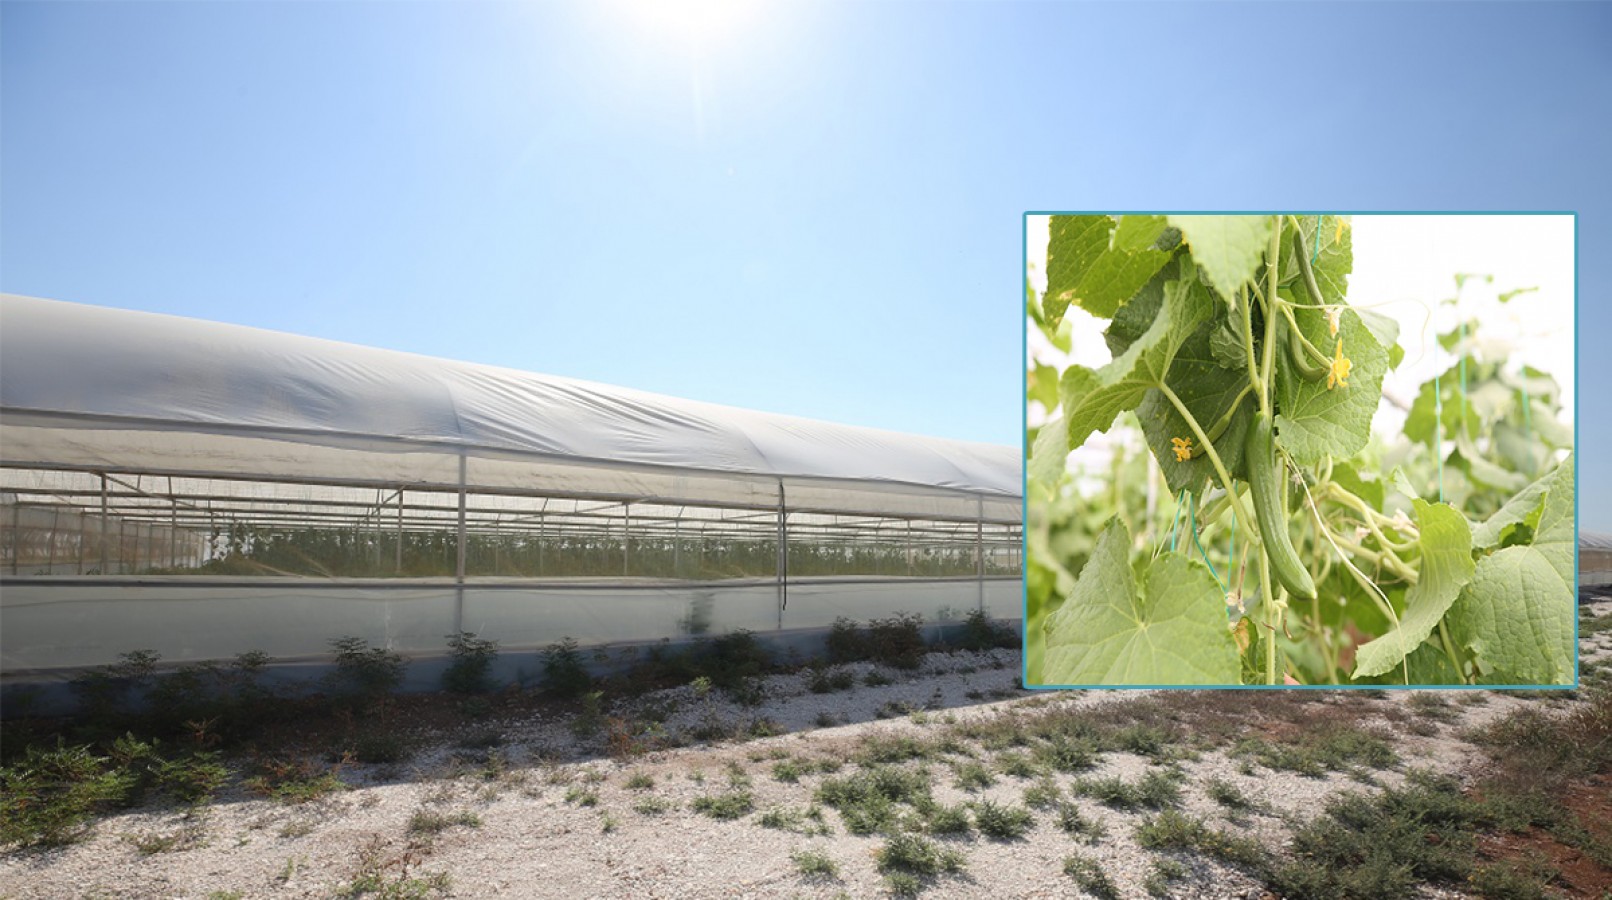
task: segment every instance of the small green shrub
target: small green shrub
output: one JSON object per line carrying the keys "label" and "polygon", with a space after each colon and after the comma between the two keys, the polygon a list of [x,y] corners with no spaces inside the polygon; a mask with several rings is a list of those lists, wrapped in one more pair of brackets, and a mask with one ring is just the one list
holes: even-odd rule
{"label": "small green shrub", "polygon": [[749,790],[735,790],[723,794],[701,796],[693,802],[693,810],[716,819],[728,820],[740,818],[750,813],[754,808],[754,797]]}
{"label": "small green shrub", "polygon": [[626,779],[624,787],[629,790],[639,791],[652,789],[655,784],[655,779],[647,773],[639,771],[635,771]]}
{"label": "small green shrub", "polygon": [[923,639],[921,629],[924,617],[911,613],[897,613],[889,618],[869,620],[868,629],[868,644],[873,660],[898,669],[917,669],[927,648]]}
{"label": "small green shrub", "polygon": [[400,654],[381,647],[369,647],[367,642],[361,638],[349,636],[331,640],[330,644],[335,651],[336,665],[331,677],[331,684],[341,697],[349,701],[359,701],[359,708],[377,703],[401,685],[406,664]]}
{"label": "small green shrub", "polygon": [[935,804],[924,810],[924,828],[930,833],[940,835],[967,835],[973,831],[973,823],[966,805],[947,806],[942,804]]}
{"label": "small green shrub", "polygon": [[981,833],[1002,840],[1010,840],[1022,837],[1033,826],[1034,816],[1027,808],[996,804],[990,800],[982,800],[974,805],[974,814],[975,824]]}
{"label": "small green shrub", "polygon": [[838,865],[825,852],[814,850],[798,849],[791,852],[791,859],[794,863],[798,872],[804,877],[822,877],[833,878],[838,875]]}
{"label": "small green shrub", "polygon": [[91,817],[113,804],[124,802],[134,787],[134,777],[107,758],[93,754],[89,746],[69,746],[59,738],[55,748],[29,747],[17,763],[0,769],[0,845],[53,846],[70,843],[82,837]]}
{"label": "small green shrub", "polygon": [[829,660],[834,663],[845,663],[863,660],[869,657],[869,645],[867,636],[854,620],[839,616],[833,622],[825,641],[825,649]]}
{"label": "small green shrub", "polygon": [[548,693],[561,698],[579,698],[593,686],[593,679],[585,667],[576,641],[568,636],[547,648],[542,655],[543,687]]}
{"label": "small green shrub", "polygon": [[413,835],[433,836],[456,826],[472,828],[479,828],[483,825],[481,818],[473,812],[466,810],[445,814],[424,810],[418,810],[412,814],[407,826],[407,832]]}
{"label": "small green shrub", "polygon": [[479,638],[474,632],[459,632],[447,636],[451,661],[441,678],[445,691],[461,694],[479,694],[491,691],[493,686],[490,676],[490,670],[497,657],[498,645],[495,640]]}
{"label": "small green shrub", "polygon": [[1144,881],[1144,888],[1151,897],[1166,898],[1173,896],[1175,883],[1184,879],[1190,874],[1188,868],[1178,861],[1167,858],[1161,858],[1154,861],[1152,868]]}
{"label": "small green shrub", "polygon": [[1118,900],[1120,894],[1115,884],[1095,859],[1077,853],[1066,858],[1063,865],[1063,872],[1072,878],[1082,890],[1101,900]]}
{"label": "small green shrub", "polygon": [[1016,630],[1004,624],[991,620],[983,610],[977,608],[966,613],[957,643],[960,649],[975,651],[982,651],[995,648],[1016,649],[1021,646],[1021,637]]}
{"label": "small green shrub", "polygon": [[918,835],[908,833],[893,836],[875,854],[876,865],[881,873],[901,872],[916,876],[934,876],[946,873],[963,871],[966,867],[966,859],[959,851],[941,847],[935,843]]}

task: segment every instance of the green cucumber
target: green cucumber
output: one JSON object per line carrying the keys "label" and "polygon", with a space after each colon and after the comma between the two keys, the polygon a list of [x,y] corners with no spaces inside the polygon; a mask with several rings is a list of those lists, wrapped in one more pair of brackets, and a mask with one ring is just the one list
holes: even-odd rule
{"label": "green cucumber", "polygon": [[1246,437],[1245,460],[1256,521],[1267,558],[1277,581],[1297,598],[1308,600],[1316,596],[1313,579],[1292,545],[1287,526],[1287,515],[1284,502],[1282,475],[1277,463],[1271,419],[1263,410],[1255,413]]}
{"label": "green cucumber", "polygon": [[1278,329],[1286,343],[1291,366],[1305,381],[1318,382],[1325,379],[1329,371],[1329,367],[1316,364],[1302,343],[1302,337],[1292,325],[1285,321],[1278,321]]}

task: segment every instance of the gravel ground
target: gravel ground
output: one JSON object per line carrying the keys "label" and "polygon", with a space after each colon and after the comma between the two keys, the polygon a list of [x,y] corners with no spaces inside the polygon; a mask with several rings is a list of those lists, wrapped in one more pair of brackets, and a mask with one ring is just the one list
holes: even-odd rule
{"label": "gravel ground", "polygon": [[[106,897],[332,897],[363,883],[410,883],[428,897],[868,897],[884,892],[873,855],[884,839],[847,834],[834,810],[821,811],[832,833],[808,835],[762,826],[758,820],[771,808],[805,811],[826,774],[814,770],[791,784],[771,772],[778,759],[846,761],[869,734],[939,736],[955,725],[1057,709],[1131,703],[1154,692],[1025,692],[1017,690],[1018,654],[997,652],[931,654],[917,673],[877,670],[892,683],[866,686],[871,664],[851,664],[858,686],[847,692],[811,694],[804,673],[768,677],[760,705],[739,707],[714,690],[702,697],[686,686],[636,700],[669,712],[665,727],[672,735],[714,720],[743,725],[763,716],[777,736],[663,750],[619,761],[576,741],[565,718],[490,720],[483,724],[503,737],[493,762],[441,735],[404,766],[353,766],[342,773],[353,789],[298,806],[234,791],[198,812],[146,808],[102,820],[88,839],[65,848],[0,854],[0,898]],[[1454,697],[1435,722],[1418,710],[1414,692],[1388,692],[1384,698],[1341,693],[1317,701],[1316,711],[1336,716],[1341,710],[1388,737],[1403,763],[1396,770],[1315,777],[1256,769],[1217,751],[1183,762],[1184,812],[1276,845],[1336,792],[1399,782],[1410,767],[1460,774],[1476,754],[1461,733],[1536,700],[1488,692]],[[966,872],[933,880],[924,897],[1083,897],[1063,870],[1063,860],[1076,851],[1096,860],[1126,898],[1138,897],[1158,855],[1138,847],[1133,834],[1147,814],[1120,812],[1080,798],[1080,813],[1103,824],[1107,835],[1088,845],[1059,830],[1053,812],[1037,812],[1032,829],[1020,840],[938,839],[967,854]],[[1259,898],[1263,890],[1245,874],[1195,856],[1175,855],[1190,871],[1170,895],[1183,898]],[[1033,780],[998,774],[992,786],[965,793],[944,763],[932,763],[935,799],[947,805],[985,799],[1018,805]],[[717,821],[690,808],[698,798],[726,793],[737,771],[749,780],[755,810],[737,820]],[[1111,752],[1086,776],[1135,778],[1153,768],[1149,759]],[[1254,801],[1254,809],[1234,815],[1208,797],[1203,786],[1212,777],[1233,785]],[[801,876],[790,854],[803,849],[822,852],[839,866],[836,876]],[[1585,639],[1585,660],[1612,658],[1612,631]],[[410,825],[431,814],[446,818],[435,834]],[[667,807],[655,815],[640,810],[648,797]],[[633,775],[649,776],[652,787],[628,788]],[[1053,775],[1066,794],[1075,776]],[[1612,612],[1610,600],[1596,605],[1596,614]]]}

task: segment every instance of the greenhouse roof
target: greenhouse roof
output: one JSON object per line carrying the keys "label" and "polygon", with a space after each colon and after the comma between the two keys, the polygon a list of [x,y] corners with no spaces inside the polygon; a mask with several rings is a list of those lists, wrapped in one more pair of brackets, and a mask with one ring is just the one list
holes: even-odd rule
{"label": "greenhouse roof", "polygon": [[[51,455],[62,449],[75,466],[133,456],[148,460],[188,459],[193,466],[220,450],[198,450],[178,435],[250,436],[254,443],[229,445],[235,471],[247,471],[245,458],[267,459],[267,475],[296,476],[304,454],[275,450],[288,442],[397,456],[427,451],[634,468],[707,476],[714,473],[871,483],[972,494],[1003,500],[1021,497],[1021,452],[1016,448],[938,439],[735,408],[576,380],[186,318],[0,294],[0,406],[8,431],[0,451],[8,465],[58,464]],[[127,447],[89,451],[72,437],[88,428],[125,437]]]}
{"label": "greenhouse roof", "polygon": [[1612,551],[1612,534],[1581,531],[1579,535],[1579,545],[1581,549],[1593,550]]}

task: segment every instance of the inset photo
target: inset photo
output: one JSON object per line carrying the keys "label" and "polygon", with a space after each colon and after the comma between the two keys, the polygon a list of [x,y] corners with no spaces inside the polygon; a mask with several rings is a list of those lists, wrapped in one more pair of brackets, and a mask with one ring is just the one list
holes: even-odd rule
{"label": "inset photo", "polygon": [[1309,212],[1224,215],[1136,213],[1026,215],[1026,682],[1030,687],[1143,686],[1575,686],[1575,217],[1571,214],[1351,214]]}

